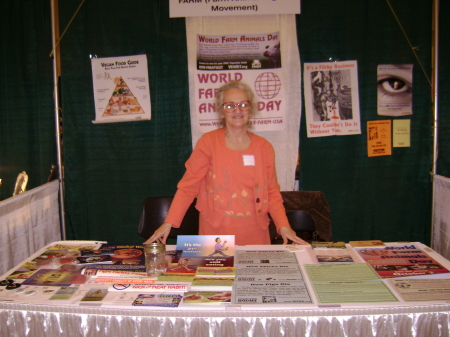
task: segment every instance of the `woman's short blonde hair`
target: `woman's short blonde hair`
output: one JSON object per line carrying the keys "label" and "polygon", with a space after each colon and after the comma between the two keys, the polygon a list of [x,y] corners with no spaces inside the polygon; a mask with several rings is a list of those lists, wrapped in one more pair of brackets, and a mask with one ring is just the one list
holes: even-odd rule
{"label": "woman's short blonde hair", "polygon": [[[224,92],[230,89],[234,89],[234,88],[242,90],[247,94],[248,99],[251,103],[250,110],[250,115],[253,116],[256,111],[257,103],[255,100],[255,95],[253,91],[246,83],[239,81],[233,81],[225,84],[220,87],[217,92],[215,101],[216,111],[220,114],[223,110],[222,104],[226,102],[223,101]],[[220,122],[220,126],[222,127],[226,126],[223,117]],[[251,128],[252,126],[249,119],[248,127]]]}

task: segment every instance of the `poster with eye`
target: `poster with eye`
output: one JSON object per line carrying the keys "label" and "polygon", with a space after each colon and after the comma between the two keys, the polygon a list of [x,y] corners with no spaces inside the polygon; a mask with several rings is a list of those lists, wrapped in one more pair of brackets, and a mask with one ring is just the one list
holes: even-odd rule
{"label": "poster with eye", "polygon": [[413,64],[383,64],[377,66],[377,97],[378,115],[389,116],[397,116],[412,115],[412,97],[413,75]]}
{"label": "poster with eye", "polygon": [[307,130],[308,137],[318,137],[338,135],[346,135],[361,134],[358,81],[357,65],[357,61],[342,61],[338,62],[304,63],[304,81],[305,103]]}

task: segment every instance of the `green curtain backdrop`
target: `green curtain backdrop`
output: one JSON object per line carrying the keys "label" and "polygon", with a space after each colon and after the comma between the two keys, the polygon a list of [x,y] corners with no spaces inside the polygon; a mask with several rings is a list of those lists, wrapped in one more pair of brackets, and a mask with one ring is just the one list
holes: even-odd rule
{"label": "green curtain backdrop", "polygon": [[49,56],[52,48],[51,40],[50,5],[49,1],[14,1],[5,6],[5,14],[0,23],[0,176],[2,182],[0,189],[0,201],[12,196],[17,176],[21,171],[26,171],[29,177],[27,189],[42,185],[47,182],[52,166],[57,164],[56,155],[54,116],[52,60]]}
{"label": "green curtain backdrop", "polygon": [[[192,150],[190,133],[185,22],[183,18],[170,19],[168,0],[152,0],[108,1],[86,0],[61,41],[62,73],[60,80],[62,112],[67,238],[105,240],[112,242],[140,243],[144,240],[136,234],[143,200],[150,196],[174,195],[178,181],[184,172],[184,163]],[[432,114],[431,87],[410,48],[386,1],[328,0],[301,0],[302,13],[296,16],[298,43],[302,62],[322,62],[330,60],[358,60],[358,68],[362,135],[307,138],[304,113],[302,117],[300,133],[300,184],[302,189],[324,191],[332,210],[333,240],[381,239],[387,241],[408,240],[428,243],[431,223],[431,204]],[[11,196],[17,174],[24,170],[30,173],[29,189],[45,183],[52,164],[56,163],[53,101],[50,6],[48,0],[17,0],[8,5],[8,14],[1,23],[0,88],[2,95],[0,102],[0,176],[4,183],[0,190],[2,200]],[[94,109],[90,56],[105,57],[130,55],[146,54],[148,59],[152,112],[151,121],[93,125]],[[368,120],[395,119],[376,115],[376,67],[384,63],[414,63],[413,115],[397,118],[411,120],[411,148],[393,148],[392,156],[367,158],[366,125]],[[432,0],[390,0],[427,74],[431,78],[431,26]],[[448,66],[445,62],[449,55],[450,5],[441,0],[440,129],[440,152],[438,173],[450,177],[449,158],[450,139],[449,82]],[[59,3],[61,30],[65,29],[82,0],[64,0]]]}

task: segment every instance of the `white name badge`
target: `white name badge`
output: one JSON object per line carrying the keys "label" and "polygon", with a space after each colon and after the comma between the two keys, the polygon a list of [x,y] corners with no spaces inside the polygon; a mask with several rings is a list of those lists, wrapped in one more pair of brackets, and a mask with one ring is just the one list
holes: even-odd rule
{"label": "white name badge", "polygon": [[242,155],[243,159],[243,162],[244,166],[255,166],[255,160],[254,155]]}

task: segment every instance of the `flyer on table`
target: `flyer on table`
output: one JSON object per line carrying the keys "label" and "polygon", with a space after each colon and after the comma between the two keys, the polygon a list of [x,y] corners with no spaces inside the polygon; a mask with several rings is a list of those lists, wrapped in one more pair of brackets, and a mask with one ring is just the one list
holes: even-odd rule
{"label": "flyer on table", "polygon": [[150,89],[146,55],[133,55],[127,56],[101,58],[91,58],[93,84],[95,104],[95,119],[92,123],[105,123],[135,121],[150,120],[151,116]]}

